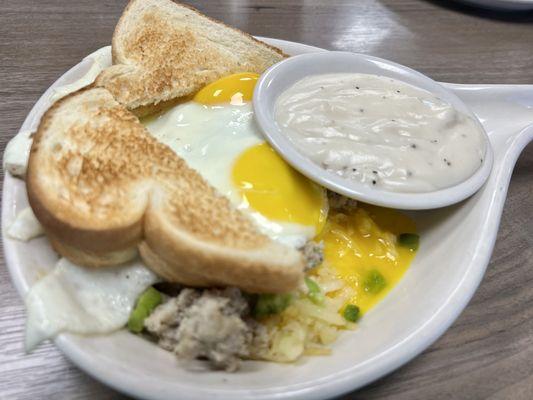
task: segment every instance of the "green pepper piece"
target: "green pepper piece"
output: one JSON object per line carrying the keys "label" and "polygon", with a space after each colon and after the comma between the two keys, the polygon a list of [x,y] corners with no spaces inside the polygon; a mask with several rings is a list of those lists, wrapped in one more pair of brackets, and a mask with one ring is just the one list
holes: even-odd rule
{"label": "green pepper piece", "polygon": [[136,305],[134,309],[130,315],[127,325],[129,330],[135,333],[139,333],[143,330],[144,326],[144,321],[151,313],[162,301],[162,297],[161,293],[152,287],[149,287],[146,291],[141,294],[137,301]]}
{"label": "green pepper piece", "polygon": [[401,233],[398,238],[398,242],[400,246],[409,248],[412,252],[418,250],[419,246],[419,235],[412,233]]}
{"label": "green pepper piece", "polygon": [[343,315],[346,320],[350,322],[356,322],[359,318],[360,310],[358,306],[351,304],[347,304],[343,312]]}
{"label": "green pepper piece", "polygon": [[324,303],[325,297],[321,290],[320,286],[313,280],[311,278],[305,277],[304,280],[308,289],[307,297],[314,303],[318,305],[320,305]]}
{"label": "green pepper piece", "polygon": [[259,318],[274,314],[280,313],[288,307],[292,300],[292,294],[260,294],[257,299],[253,312],[254,316]]}
{"label": "green pepper piece", "polygon": [[387,284],[386,280],[380,272],[376,270],[371,270],[366,276],[364,282],[364,287],[365,291],[372,294],[376,294],[380,292]]}

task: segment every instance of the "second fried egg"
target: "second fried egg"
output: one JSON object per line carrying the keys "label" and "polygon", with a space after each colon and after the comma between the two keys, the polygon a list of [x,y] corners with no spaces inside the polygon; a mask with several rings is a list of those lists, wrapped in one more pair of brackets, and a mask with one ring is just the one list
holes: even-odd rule
{"label": "second fried egg", "polygon": [[251,100],[257,78],[257,74],[243,73],[228,76],[208,85],[196,94],[193,100],[176,106],[154,117],[147,118],[143,122],[152,135],[167,145],[203,176],[213,186],[237,207],[250,215],[263,233],[283,243],[296,247],[301,246],[321,232],[325,223],[328,209],[325,190],[312,182],[291,167],[266,143],[254,121]]}

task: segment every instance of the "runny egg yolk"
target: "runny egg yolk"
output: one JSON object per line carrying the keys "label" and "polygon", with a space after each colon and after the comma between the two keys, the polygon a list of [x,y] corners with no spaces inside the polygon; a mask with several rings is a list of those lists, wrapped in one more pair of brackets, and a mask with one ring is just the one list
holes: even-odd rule
{"label": "runny egg yolk", "polygon": [[364,204],[360,204],[356,210],[347,213],[339,212],[330,212],[327,223],[317,240],[324,240],[324,249],[325,265],[333,270],[337,276],[345,283],[350,290],[350,296],[348,303],[358,306],[362,313],[366,312],[383,298],[399,281],[408,268],[417,251],[398,245],[397,236],[401,233],[416,233],[416,226],[410,218],[394,210]]}
{"label": "runny egg yolk", "polygon": [[[327,213],[327,201],[324,189],[309,180],[291,167],[264,141],[245,149],[234,161],[231,172],[232,183],[239,191],[245,205],[258,212],[269,220],[299,224],[314,228],[314,233],[318,234],[325,224]],[[196,94],[193,100],[207,106],[214,106],[226,104],[241,105],[251,101],[255,85],[259,76],[252,73],[239,73],[222,78],[206,86]]]}
{"label": "runny egg yolk", "polygon": [[193,99],[196,102],[206,105],[213,105],[223,103],[228,103],[232,105],[241,105],[252,100],[253,92],[259,75],[254,73],[240,73],[224,77],[206,86],[198,92]]}
{"label": "runny egg yolk", "polygon": [[233,182],[247,203],[254,209],[269,219],[300,224],[314,227],[317,234],[321,231],[326,221],[327,211],[325,195],[323,189],[306,178],[287,164],[268,144],[262,143],[249,148],[240,155],[233,166],[232,173]]}

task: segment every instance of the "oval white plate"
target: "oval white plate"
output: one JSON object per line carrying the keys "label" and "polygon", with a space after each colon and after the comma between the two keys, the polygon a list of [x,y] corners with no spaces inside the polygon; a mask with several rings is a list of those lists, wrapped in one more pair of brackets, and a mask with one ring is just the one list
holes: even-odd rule
{"label": "oval white plate", "polygon": [[[390,61],[366,55],[346,52],[323,52],[312,54],[306,54],[287,59],[271,67],[260,77],[255,88],[253,102],[256,121],[268,141],[288,163],[310,179],[333,191],[358,200],[380,206],[408,210],[434,209],[457,203],[469,197],[483,185],[491,172],[493,160],[493,152],[483,128],[464,102],[452,92],[423,74],[409,68]],[[276,102],[280,95],[294,84],[305,77],[326,73],[361,73],[378,75],[395,79],[425,90],[451,104],[455,109],[472,118],[483,133],[486,148],[481,165],[471,176],[455,185],[434,191],[417,193],[400,193],[378,188],[340,176],[326,170],[301,153],[281,130],[275,120],[274,112]]]}
{"label": "oval white plate", "polygon": [[[437,211],[413,213],[422,237],[420,251],[410,270],[390,295],[362,320],[357,331],[344,333],[334,346],[332,356],[306,358],[292,365],[255,362],[246,362],[242,371],[234,374],[219,372],[192,372],[181,369],[172,355],[125,331],[102,337],[80,337],[72,335],[61,335],[54,341],[68,358],[90,375],[116,389],[139,398],[159,400],[174,399],[199,399],[213,398],[225,400],[256,399],[321,399],[333,397],[360,387],[394,370],[424,350],[449,327],[466,305],[480,282],[491,254],[513,165],[520,151],[533,138],[533,129],[524,129],[533,119],[533,86],[448,85],[476,114],[485,127],[495,151],[493,171],[486,184],[477,194],[461,204]],[[57,258],[44,237],[25,243],[12,240],[3,236],[6,261],[14,283],[22,297],[40,274],[50,270]],[[27,206],[24,182],[5,174],[2,210],[3,233],[18,212]],[[321,50],[306,45],[271,39],[262,39],[292,55]],[[41,114],[49,103],[50,89],[42,97],[28,116],[22,129],[35,127]],[[65,74],[54,86],[64,85],[78,78],[91,65],[84,61]]]}

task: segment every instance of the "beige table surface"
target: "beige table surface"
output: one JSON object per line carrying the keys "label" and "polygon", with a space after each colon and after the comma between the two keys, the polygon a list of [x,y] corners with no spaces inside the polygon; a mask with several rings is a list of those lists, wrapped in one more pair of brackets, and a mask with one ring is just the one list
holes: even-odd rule
{"label": "beige table surface", "polygon": [[[368,53],[410,66],[438,80],[461,83],[533,83],[533,14],[505,15],[464,8],[451,2],[415,0],[273,0],[265,1],[229,0],[207,1],[190,2],[208,14],[253,34],[292,40],[331,49]],[[345,399],[533,399],[533,145],[529,145],[520,158],[514,171],[494,253],[486,275],[471,303],[448,332],[414,361],[361,391],[347,395]],[[109,43],[114,26],[126,2],[110,0],[0,0],[0,142],[3,150],[7,141],[17,132],[25,116],[45,89],[66,70],[92,51]],[[12,285],[2,258],[0,269],[0,399],[124,399],[121,395],[103,386],[80,371],[50,344],[45,344],[29,356],[22,349],[24,316],[23,305]]]}

